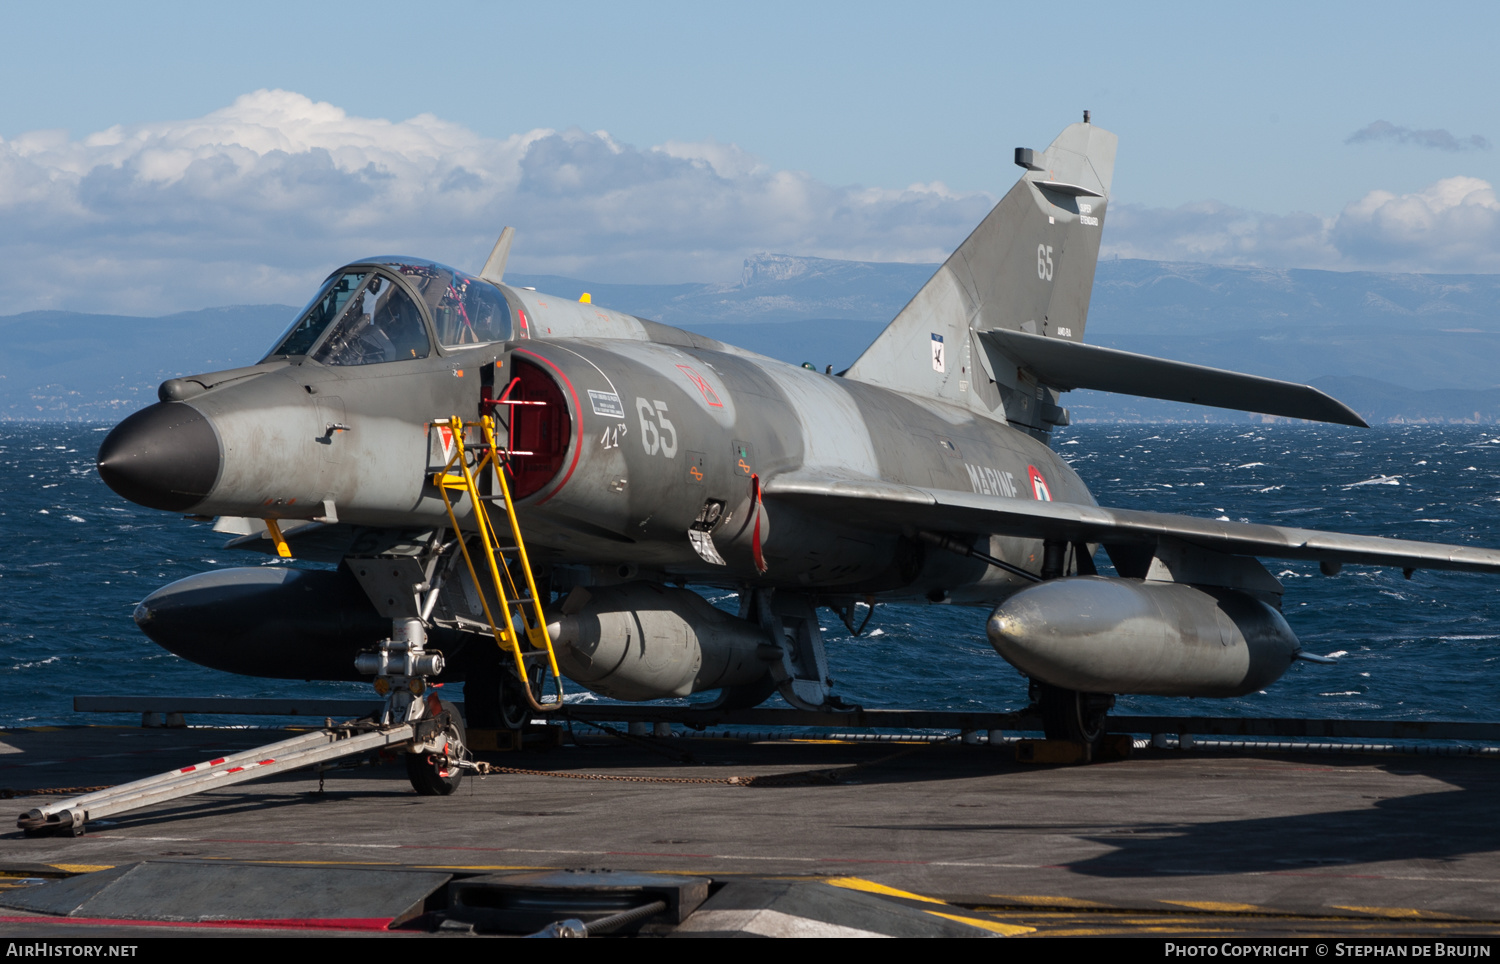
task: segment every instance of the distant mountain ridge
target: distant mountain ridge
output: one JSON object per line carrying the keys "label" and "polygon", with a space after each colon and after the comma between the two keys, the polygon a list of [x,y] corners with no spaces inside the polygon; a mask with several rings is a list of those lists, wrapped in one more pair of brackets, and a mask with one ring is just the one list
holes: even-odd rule
{"label": "distant mountain ridge", "polygon": [[[1487,393],[1500,390],[1500,275],[1434,275],[1270,269],[1132,260],[1106,260],[1099,264],[1086,337],[1095,344],[1302,382],[1315,382],[1377,421],[1500,421],[1500,408]],[[267,350],[297,310],[288,306],[264,305],[206,309],[153,318],[44,311],[0,317],[0,333],[10,350],[0,356],[0,420],[112,419],[154,400],[156,384],[170,376],[252,364]],[[858,262],[761,253],[746,260],[739,281],[708,284],[648,285],[595,283],[557,276],[509,275],[506,280],[568,298],[590,292],[593,302],[705,334],[789,362],[846,368],[933,273],[938,265]],[[1079,420],[1244,420],[1253,416],[1075,391],[1064,402]]]}
{"label": "distant mountain ridge", "polygon": [[1089,329],[1128,321],[1132,333],[1182,333],[1188,324],[1210,322],[1219,329],[1298,324],[1329,328],[1346,325],[1401,326],[1437,330],[1470,328],[1500,332],[1500,275],[1452,275],[1281,269],[1135,260],[1105,260],[1099,264]]}
{"label": "distant mountain ridge", "polygon": [[509,275],[506,282],[533,287],[553,294],[575,298],[588,290],[594,302],[677,327],[695,327],[700,325],[836,319],[887,322],[933,274],[938,265],[858,262],[774,254],[759,254],[746,259],[738,282],[686,285],[628,285],[596,284],[565,277],[542,275]]}
{"label": "distant mountain ridge", "polygon": [[[1098,265],[1088,329],[1135,334],[1187,334],[1210,325],[1215,330],[1307,325],[1318,328],[1348,325],[1433,330],[1500,331],[1500,275],[1449,275],[1283,269],[1108,258]],[[598,284],[560,276],[512,275],[506,280],[571,298],[590,290],[596,302],[674,325],[728,323],[743,320],[780,321],[828,318],[888,322],[940,265],[858,262],[762,253],[745,260],[739,282],[672,285]]]}

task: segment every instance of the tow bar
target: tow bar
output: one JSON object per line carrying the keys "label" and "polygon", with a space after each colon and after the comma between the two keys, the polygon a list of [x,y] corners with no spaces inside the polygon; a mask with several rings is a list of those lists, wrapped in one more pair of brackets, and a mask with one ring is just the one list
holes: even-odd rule
{"label": "tow bar", "polygon": [[425,782],[413,775],[413,783],[420,794],[449,793],[464,769],[476,769],[461,742],[462,723],[452,705],[438,702],[435,693],[429,701],[412,701],[412,706],[438,710],[426,718],[384,724],[369,719],[330,725],[310,733],[229,756],[208,760],[126,784],[43,805],[18,816],[17,827],[29,836],[56,834],[77,836],[83,834],[87,822],[260,778],[382,749],[403,749],[408,755],[408,768],[432,773]]}

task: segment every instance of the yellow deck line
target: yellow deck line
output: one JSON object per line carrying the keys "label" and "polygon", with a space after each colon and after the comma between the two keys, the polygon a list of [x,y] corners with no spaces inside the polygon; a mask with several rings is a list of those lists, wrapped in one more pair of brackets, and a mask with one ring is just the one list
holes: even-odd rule
{"label": "yellow deck line", "polygon": [[897,889],[862,878],[852,877],[836,877],[825,879],[824,883],[841,888],[888,896],[897,897],[931,903],[947,905],[947,901]]}

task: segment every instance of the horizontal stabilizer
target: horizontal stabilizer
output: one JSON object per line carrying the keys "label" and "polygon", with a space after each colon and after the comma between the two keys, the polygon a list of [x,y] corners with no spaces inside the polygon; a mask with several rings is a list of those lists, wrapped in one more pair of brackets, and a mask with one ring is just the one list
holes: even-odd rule
{"label": "horizontal stabilizer", "polygon": [[913,530],[982,533],[1071,542],[1153,546],[1164,537],[1226,554],[1327,562],[1347,562],[1412,569],[1416,568],[1500,573],[1500,551],[1470,546],[1456,546],[1151,512],[918,487],[876,480],[848,480],[805,477],[794,473],[774,478],[763,485],[764,498],[796,503],[825,516],[895,533]]}
{"label": "horizontal stabilizer", "polygon": [[[1038,381],[1059,390],[1088,389],[1331,423],[1368,427],[1364,419],[1346,405],[1311,386],[1169,360],[1052,337],[996,328],[979,333],[986,349],[1033,373]],[[991,355],[992,366],[1002,361]]]}

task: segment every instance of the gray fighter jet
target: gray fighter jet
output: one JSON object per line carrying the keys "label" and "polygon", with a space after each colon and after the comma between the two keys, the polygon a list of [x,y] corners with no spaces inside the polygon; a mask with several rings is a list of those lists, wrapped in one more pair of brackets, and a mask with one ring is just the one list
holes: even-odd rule
{"label": "gray fighter jet", "polygon": [[[984,606],[994,649],[1027,676],[1051,737],[1096,740],[1115,693],[1227,697],[1267,687],[1304,655],[1281,610],[1282,586],[1255,557],[1315,560],[1330,574],[1343,563],[1500,572],[1500,551],[1103,508],[1047,441],[1069,418],[1060,394],[1081,387],[1349,425],[1365,424],[1351,409],[1310,387],[1090,346],[1083,341],[1117,139],[1083,118],[1043,150],[1016,150],[1023,176],[860,358],[839,376],[806,370],[626,314],[501,283],[512,234],[507,228],[478,277],[418,258],[378,256],[338,268],[260,364],[164,382],[158,403],[127,418],[103,442],[97,467],[114,491],[145,506],[211,518],[240,545],[331,567],[260,566],[203,573],[163,587],[140,604],[135,620],[152,639],[183,657],[230,672],[293,679],[367,679],[420,694],[430,678],[464,679],[470,725],[509,724],[551,707],[540,676],[553,671],[608,697],[642,701],[717,689],[719,706],[754,706],[778,690],[794,707],[836,707],[815,612],[826,605],[852,628],[881,600]],[[739,616],[715,609],[687,585],[737,589]],[[1119,576],[1099,576],[1093,559],[1102,545]],[[490,568],[482,542],[493,534],[500,552]]]}

